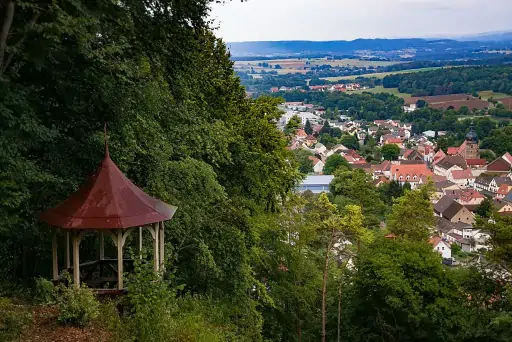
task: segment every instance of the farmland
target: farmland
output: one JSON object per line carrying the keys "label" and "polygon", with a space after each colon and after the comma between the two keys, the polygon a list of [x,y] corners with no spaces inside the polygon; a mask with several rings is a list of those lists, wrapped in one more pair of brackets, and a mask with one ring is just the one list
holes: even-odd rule
{"label": "farmland", "polygon": [[444,68],[442,67],[429,67],[431,68],[412,69],[399,71],[389,72],[376,73],[372,73],[357,75],[345,76],[333,77],[329,77],[321,78],[332,82],[336,82],[342,80],[354,80],[359,77],[366,77],[383,78],[386,76],[397,74],[403,74],[429,71]]}
{"label": "farmland", "polygon": [[352,91],[351,94],[360,94],[366,92],[374,94],[379,93],[385,93],[392,94],[398,97],[405,98],[410,98],[412,94],[400,93],[397,88],[385,88],[382,86],[375,86],[377,87],[363,90]]}
{"label": "farmland", "polygon": [[[248,71],[252,69],[256,73],[273,71],[277,71],[279,75],[294,73],[300,73],[304,74],[310,71],[314,67],[328,65],[332,68],[371,68],[384,67],[403,63],[405,62],[393,61],[373,61],[354,59],[345,59],[329,60],[325,58],[302,59],[298,58],[292,59],[259,60],[251,61],[236,61],[234,65],[235,70],[242,71]],[[279,67],[276,69],[276,64]]]}
{"label": "farmland", "polygon": [[506,94],[490,91],[479,91],[478,94],[482,99],[487,100],[492,97],[493,98],[498,100],[499,99],[510,97],[511,96]]}

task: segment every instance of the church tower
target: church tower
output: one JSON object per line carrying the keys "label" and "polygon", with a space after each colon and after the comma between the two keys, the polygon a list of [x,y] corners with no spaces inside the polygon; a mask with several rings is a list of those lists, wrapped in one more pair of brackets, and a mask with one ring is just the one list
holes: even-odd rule
{"label": "church tower", "polygon": [[464,156],[465,159],[478,159],[480,158],[478,141],[478,137],[475,131],[473,126],[471,126],[470,129],[469,133],[466,135],[465,140],[465,144],[466,146]]}

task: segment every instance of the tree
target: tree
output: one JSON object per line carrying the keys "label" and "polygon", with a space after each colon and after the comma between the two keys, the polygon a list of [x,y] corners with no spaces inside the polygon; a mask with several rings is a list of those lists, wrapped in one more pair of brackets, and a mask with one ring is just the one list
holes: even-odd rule
{"label": "tree", "polygon": [[435,226],[435,219],[432,206],[430,199],[433,191],[432,190],[433,185],[429,183],[428,185],[423,186],[418,190],[405,192],[404,196],[394,199],[391,213],[387,219],[387,227],[389,231],[399,237],[407,238],[418,241],[426,241],[430,235],[433,227]]}
{"label": "tree", "polygon": [[292,134],[298,129],[301,127],[301,120],[299,116],[295,115],[293,116],[292,116],[288,122],[285,127],[285,133],[288,135]]}
{"label": "tree", "polygon": [[293,151],[293,153],[296,159],[299,166],[299,171],[304,174],[308,174],[313,172],[313,162],[309,157],[313,156],[313,154],[307,150],[303,149],[298,149]]}
{"label": "tree", "polygon": [[417,108],[423,108],[427,107],[427,102],[425,100],[421,99],[419,99],[416,103]]}
{"label": "tree", "polygon": [[306,134],[310,135],[313,134],[313,130],[311,124],[309,120],[306,121],[305,129],[304,129],[306,133]]}
{"label": "tree", "polygon": [[436,146],[436,151],[437,151],[441,150],[446,153],[448,149],[449,145],[448,139],[445,137],[440,137],[437,139]]}
{"label": "tree", "polygon": [[337,144],[337,140],[329,134],[325,133],[321,134],[320,133],[319,139],[318,141],[324,145],[329,149],[330,149],[336,145]]}
{"label": "tree", "polygon": [[380,238],[359,253],[354,270],[353,276],[348,279],[349,284],[346,290],[350,295],[345,301],[348,323],[351,334],[344,340],[357,341],[377,340],[394,341],[434,341],[457,340],[456,335],[465,331],[465,320],[460,318],[463,313],[463,302],[468,299],[461,296],[457,284],[449,271],[443,268],[440,258],[425,241],[413,241],[405,239],[392,240]]}
{"label": "tree", "polygon": [[459,110],[460,115],[468,115],[470,112],[468,107],[466,106],[462,106]]}
{"label": "tree", "polygon": [[477,226],[490,234],[490,238],[487,242],[490,248],[487,254],[488,257],[501,268],[507,272],[504,276],[510,281],[510,276],[512,269],[512,257],[511,253],[512,249],[512,217],[496,215],[492,220],[484,219],[477,220]]}
{"label": "tree", "polygon": [[359,143],[357,137],[354,135],[353,135],[346,134],[342,136],[340,140],[341,144],[350,149],[352,149],[357,150],[359,147]]}
{"label": "tree", "polygon": [[386,144],[381,148],[381,152],[384,159],[387,160],[397,160],[399,155],[400,155],[400,148],[395,144]]}
{"label": "tree", "polygon": [[494,209],[494,206],[492,201],[489,197],[485,197],[485,198],[478,206],[475,211],[476,214],[483,218],[490,218],[493,213]]}
{"label": "tree", "polygon": [[326,120],[325,120],[322,128],[320,132],[320,134],[329,134],[330,136],[331,128],[329,122]]}
{"label": "tree", "polygon": [[496,158],[496,156],[493,151],[489,150],[482,150],[480,153],[480,158],[483,159],[484,159],[489,163],[495,160]]}
{"label": "tree", "polygon": [[332,175],[338,168],[343,167],[349,169],[350,165],[344,157],[338,154],[334,154],[327,158],[324,168],[323,173],[327,175]]}
{"label": "tree", "polygon": [[390,206],[393,204],[393,200],[398,198],[404,195],[405,191],[410,190],[411,188],[410,184],[406,183],[402,186],[399,182],[395,180],[391,180],[390,182],[382,184],[378,187],[378,191],[383,195],[381,196],[385,203]]}
{"label": "tree", "polygon": [[[369,242],[371,238],[371,234],[363,227],[363,219],[360,207],[353,205],[349,205],[345,208],[346,214],[342,217],[337,214],[336,205],[332,204],[325,193],[322,193],[319,198],[314,204],[312,213],[318,222],[325,248],[325,252],[322,282],[322,341],[326,341],[327,333],[326,335],[327,299],[327,283],[329,268],[329,260],[332,250],[337,242],[343,242],[347,240]],[[344,251],[337,250],[338,256]]]}
{"label": "tree", "polygon": [[335,176],[330,185],[331,194],[334,196],[334,202],[338,207],[343,209],[349,204],[361,206],[364,217],[364,226],[370,228],[375,228],[379,226],[381,220],[384,216],[386,208],[375,186],[373,185],[371,177],[361,169],[351,170],[340,168],[335,172]]}

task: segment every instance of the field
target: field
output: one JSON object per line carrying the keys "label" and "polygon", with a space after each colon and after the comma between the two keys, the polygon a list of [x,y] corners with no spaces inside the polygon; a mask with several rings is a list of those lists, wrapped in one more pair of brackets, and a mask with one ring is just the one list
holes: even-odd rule
{"label": "field", "polygon": [[350,94],[360,94],[365,92],[374,93],[372,94],[379,93],[387,93],[392,94],[398,97],[405,98],[410,98],[412,94],[400,93],[397,88],[385,88],[382,86],[377,86],[377,87],[364,90],[359,90],[350,92]]}
{"label": "field", "polygon": [[485,100],[488,100],[488,98],[492,97],[495,99],[499,99],[509,97],[511,96],[503,93],[496,93],[492,91],[480,91],[478,93],[481,98]]}
{"label": "field", "polygon": [[[257,72],[266,71],[264,72],[272,71],[276,71],[280,74],[299,73],[307,73],[310,69],[311,66],[329,65],[332,67],[367,67],[389,66],[406,62],[396,61],[372,61],[353,59],[328,60],[324,58],[305,59],[294,58],[296,59],[257,60],[253,61],[235,61],[234,66],[235,70],[249,70],[252,68]],[[263,63],[267,63],[272,67],[262,67],[257,65]],[[279,65],[282,69],[275,69],[275,65]]]}
{"label": "field", "polygon": [[404,74],[418,72],[424,72],[439,69],[444,67],[428,67],[430,68],[413,69],[398,71],[390,72],[376,73],[357,75],[345,76],[333,77],[329,77],[321,78],[332,82],[336,82],[340,80],[353,80],[359,77],[376,78],[383,78],[386,76],[398,74]]}

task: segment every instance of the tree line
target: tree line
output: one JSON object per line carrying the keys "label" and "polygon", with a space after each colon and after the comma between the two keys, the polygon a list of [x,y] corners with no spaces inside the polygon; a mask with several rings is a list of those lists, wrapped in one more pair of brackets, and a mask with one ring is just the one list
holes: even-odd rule
{"label": "tree line", "polygon": [[491,90],[497,92],[512,94],[512,67],[504,65],[496,66],[460,67],[446,68],[419,73],[396,74],[384,77],[382,85],[386,88],[398,88],[400,92],[411,94],[414,96],[429,96],[455,94],[470,94],[479,91]]}

